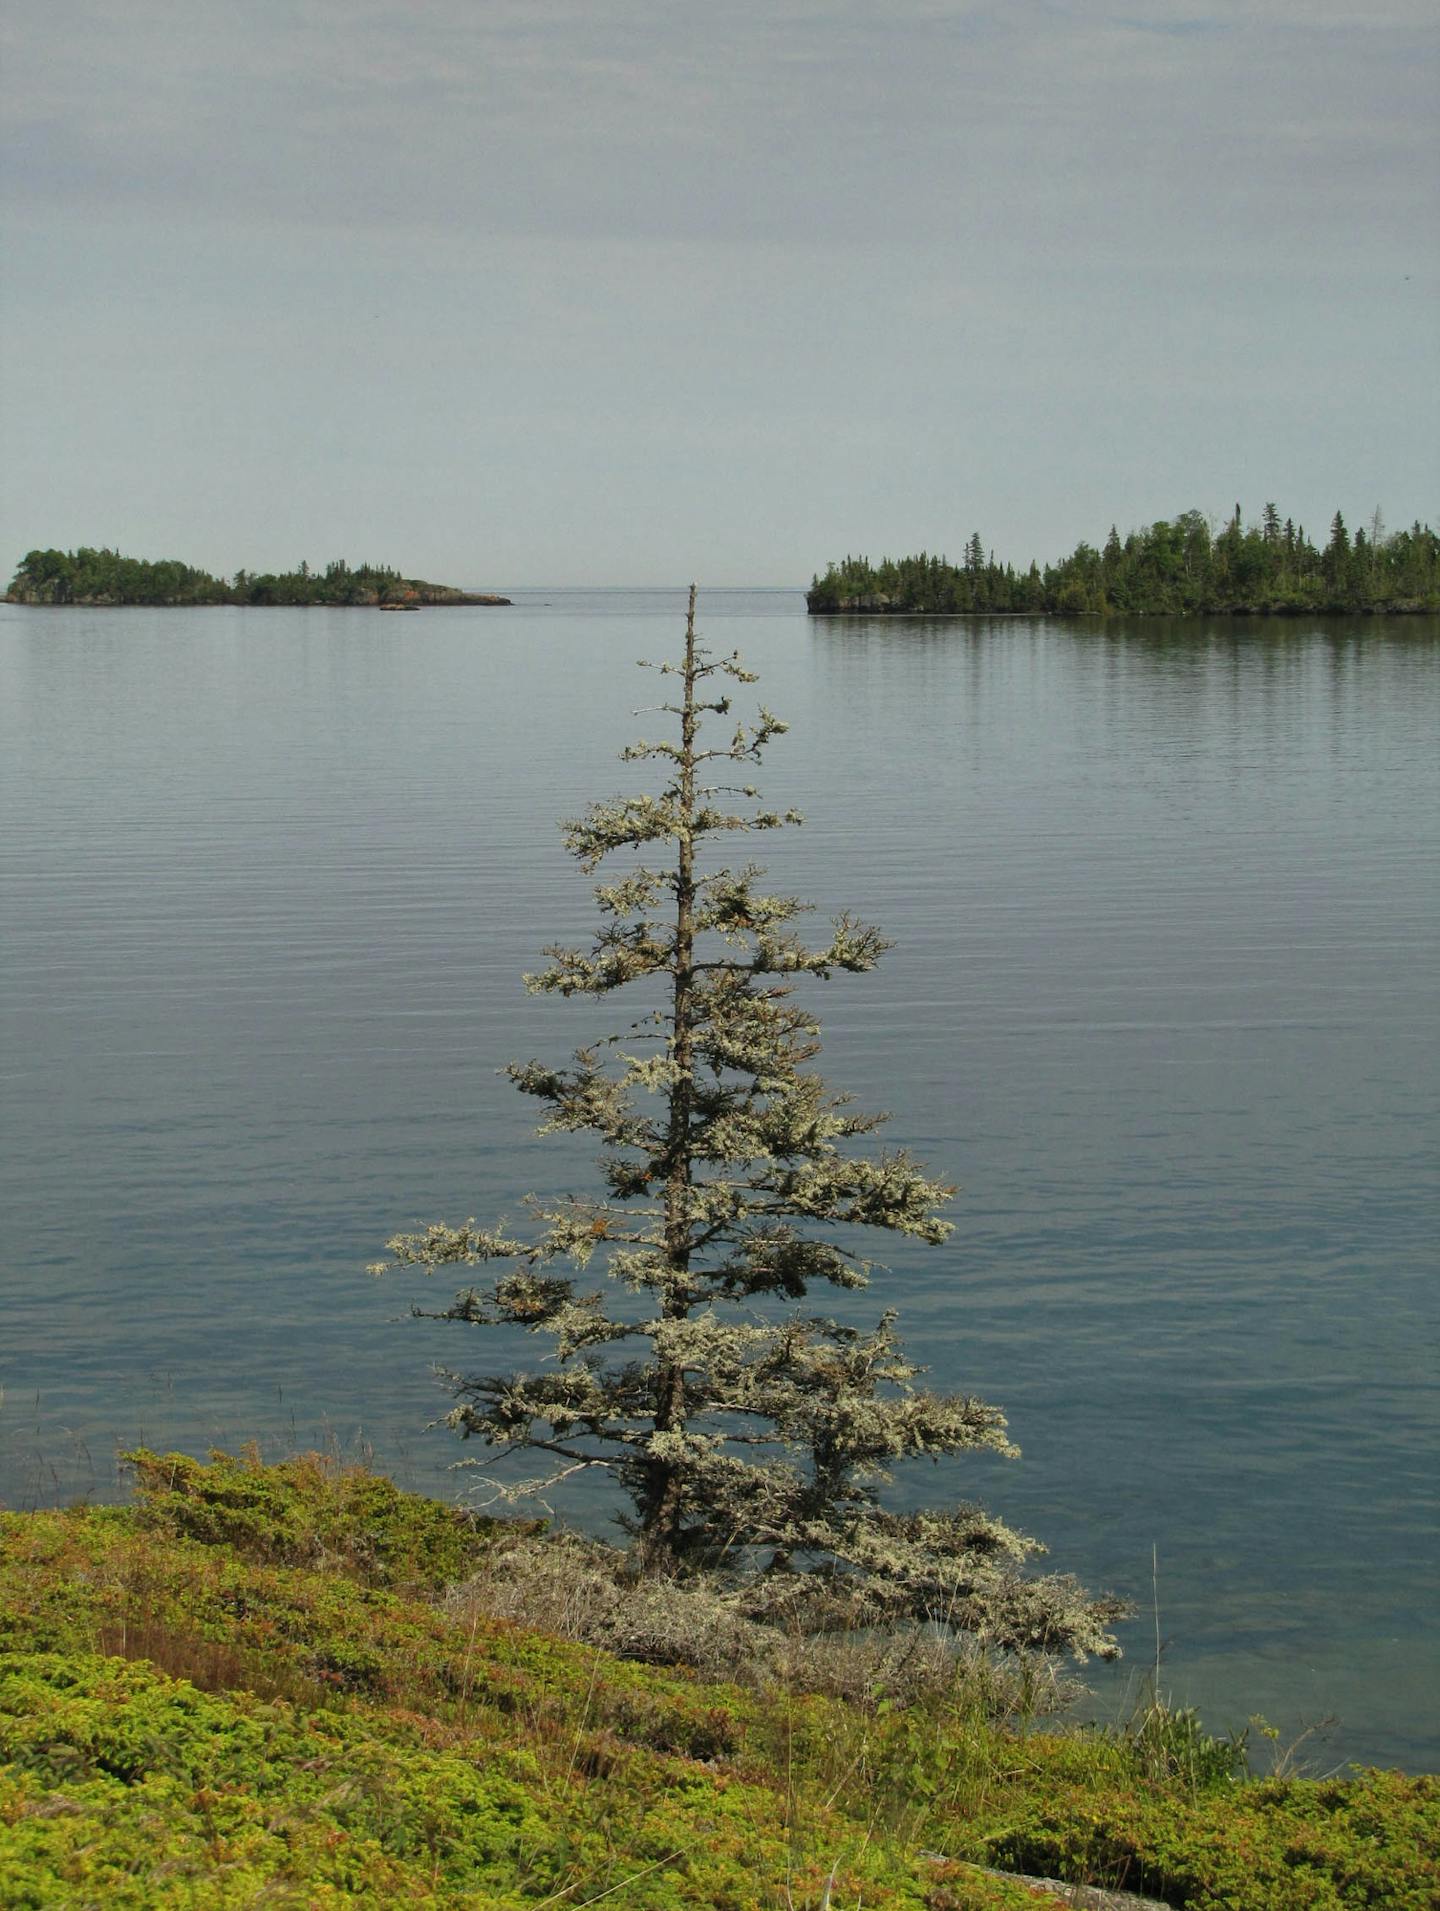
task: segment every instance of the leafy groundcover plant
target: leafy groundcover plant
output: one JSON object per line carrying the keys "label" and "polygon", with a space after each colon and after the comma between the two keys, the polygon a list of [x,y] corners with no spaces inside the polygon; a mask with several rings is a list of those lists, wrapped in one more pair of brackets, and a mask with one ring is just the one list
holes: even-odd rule
{"label": "leafy groundcover plant", "polygon": [[138,1454],[135,1505],[0,1515],[0,1903],[9,1911],[181,1911],[410,1905],[469,1911],[603,1905],[643,1911],[1007,1911],[1056,1905],[1056,1896],[991,1876],[985,1867],[1122,1887],[1190,1911],[1423,1911],[1440,1901],[1440,1783],[1381,1772],[1322,1782],[1239,1779],[1234,1751],[1188,1727],[1143,1738],[1027,1721],[1022,1689],[963,1661],[909,1703],[848,1703],[781,1683],[742,1688],[641,1664],[489,1616],[486,1601],[505,1590],[514,1529],[400,1492],[383,1478],[309,1457],[266,1467],[255,1457]]}

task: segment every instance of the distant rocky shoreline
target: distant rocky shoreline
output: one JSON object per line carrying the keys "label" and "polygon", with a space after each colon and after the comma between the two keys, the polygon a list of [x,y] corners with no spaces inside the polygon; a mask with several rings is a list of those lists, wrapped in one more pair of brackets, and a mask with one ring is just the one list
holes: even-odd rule
{"label": "distant rocky shoreline", "polygon": [[106,595],[80,596],[56,600],[23,590],[10,589],[0,601],[45,608],[275,608],[366,608],[397,611],[466,606],[499,607],[512,605],[513,599],[500,595],[465,592],[455,588],[428,584],[422,580],[406,580],[403,594],[356,596],[341,601],[320,599],[294,600],[279,598],[238,602],[234,599],[197,600],[172,597],[118,597]]}
{"label": "distant rocky shoreline", "polygon": [[5,594],[0,602],[44,608],[218,608],[235,607],[258,608],[364,608],[400,611],[426,608],[476,606],[499,607],[512,605],[513,601],[506,596],[462,592],[441,587],[426,587],[434,594],[398,599],[354,599],[341,603],[311,601],[298,604],[276,601],[238,606],[221,601],[197,604],[191,601],[175,599],[119,599],[105,596],[79,597],[56,602],[12,591]]}
{"label": "distant rocky shoreline", "polygon": [[318,602],[291,604],[274,602],[256,605],[227,605],[222,602],[198,604],[176,599],[116,599],[102,596],[70,599],[58,603],[10,591],[0,598],[0,602],[50,609],[79,608],[93,609],[164,608],[366,608],[393,611],[419,610],[424,608],[476,606],[499,607],[512,605],[513,599],[497,595],[464,593],[457,590],[445,594],[400,601],[352,600],[342,604]]}
{"label": "distant rocky shoreline", "polygon": [[1058,620],[1120,618],[1174,619],[1182,616],[1284,619],[1326,615],[1415,616],[1435,616],[1437,605],[1422,601],[1370,603],[1357,610],[1342,606],[1261,603],[1236,604],[1185,611],[1146,608],[1117,611],[1109,609],[1063,609],[1040,607],[1033,609],[942,609],[920,608],[883,597],[852,597],[833,602],[820,602],[818,592],[807,593],[807,611],[817,617],[882,617],[894,620],[940,621],[1018,619],[1032,621],[1053,618]]}

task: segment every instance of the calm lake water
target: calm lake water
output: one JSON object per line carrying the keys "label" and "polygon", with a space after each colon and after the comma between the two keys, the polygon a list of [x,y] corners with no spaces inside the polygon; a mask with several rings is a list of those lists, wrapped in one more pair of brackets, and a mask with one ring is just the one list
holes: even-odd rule
{"label": "calm lake water", "polygon": [[[1261,1711],[1288,1732],[1335,1713],[1317,1757],[1437,1765],[1436,1244],[1440,1237],[1440,621],[1121,624],[808,621],[797,592],[702,595],[702,628],[762,671],[761,695],[793,723],[764,778],[767,795],[807,811],[807,826],[767,845],[771,870],[830,912],[850,906],[896,938],[878,973],[819,986],[829,1078],[893,1113],[892,1135],[960,1185],[948,1247],[897,1253],[856,1318],[891,1302],[938,1383],[1003,1403],[1025,1457],[926,1473],[903,1492],[980,1498],[1051,1543],[1054,1564],[1141,1602],[1125,1640],[1135,1668],[1152,1655],[1152,1546],[1169,1689],[1223,1727]],[[555,1056],[613,1025],[603,1006],[526,998],[518,980],[544,943],[586,930],[589,888],[560,850],[554,819],[638,779],[614,758],[658,688],[631,661],[673,653],[684,619],[682,593],[524,592],[513,609],[390,616],[360,611],[63,612],[0,607],[0,779],[3,785],[6,1334],[0,1353],[0,1496],[15,1506],[115,1491],[118,1444],[366,1444],[407,1484],[458,1492],[430,1363],[504,1363],[473,1331],[399,1318],[422,1290],[364,1276],[387,1234],[420,1219],[515,1214],[518,1195],[585,1177],[586,1149],[528,1139],[532,1110],[494,1072],[509,1057]],[[1104,1674],[1096,1705],[1119,1705],[1124,1675]]]}

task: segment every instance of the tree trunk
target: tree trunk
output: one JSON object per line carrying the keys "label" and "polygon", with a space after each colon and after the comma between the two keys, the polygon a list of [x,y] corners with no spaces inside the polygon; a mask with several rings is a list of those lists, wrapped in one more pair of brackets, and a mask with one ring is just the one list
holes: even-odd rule
{"label": "tree trunk", "polygon": [[[680,829],[676,875],[672,1018],[672,1057],[677,1073],[670,1097],[665,1198],[665,1254],[670,1280],[662,1308],[666,1319],[683,1318],[689,1310],[688,1282],[692,1237],[687,1205],[692,1171],[690,1129],[694,1082],[693,1027],[695,860],[693,829],[696,800],[696,639],[695,632],[696,585],[690,587],[685,643],[679,774]],[[662,1573],[675,1567],[681,1514],[680,1470],[662,1460],[653,1462],[651,1490],[642,1518],[640,1558],[645,1572]],[[680,1431],[687,1416],[683,1370],[662,1362],[658,1375],[654,1427],[657,1432]]]}

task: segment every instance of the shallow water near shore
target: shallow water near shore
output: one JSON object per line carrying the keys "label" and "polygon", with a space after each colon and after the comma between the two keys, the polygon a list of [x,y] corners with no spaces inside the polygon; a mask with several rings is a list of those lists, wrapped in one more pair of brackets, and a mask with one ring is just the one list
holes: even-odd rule
{"label": "shallow water near shore", "polygon": [[[759,694],[793,724],[762,778],[767,796],[806,811],[807,826],[761,846],[778,883],[880,923],[897,945],[874,975],[817,986],[830,1081],[893,1113],[890,1135],[959,1185],[947,1248],[897,1251],[854,1317],[891,1305],[936,1382],[1004,1404],[1024,1456],[907,1476],[902,1497],[976,1497],[1050,1543],[1053,1565],[1136,1598],[1127,1668],[1151,1663],[1157,1595],[1167,1690],[1225,1728],[1261,1711],[1288,1735],[1336,1713],[1315,1758],[1440,1765],[1437,1544],[1436,1242],[1440,1226],[1440,619],[1090,623],[807,619],[799,592],[702,592],[701,631],[760,670]],[[510,1057],[556,1057],[614,1024],[599,1005],[526,998],[518,979],[545,943],[586,933],[589,887],[561,852],[555,819],[640,779],[614,757],[629,736],[659,730],[657,682],[629,666],[675,649],[684,594],[513,590],[511,610],[51,612],[0,605],[6,1329],[0,1349],[0,1499],[13,1506],[115,1493],[117,1445],[363,1444],[406,1485],[459,1492],[430,1363],[500,1367],[534,1350],[401,1315],[425,1290],[364,1276],[389,1232],[422,1219],[515,1216],[520,1195],[586,1179],[586,1148],[529,1138],[532,1110],[494,1072]],[[1121,1704],[1126,1671],[1097,1678],[1097,1710]]]}

